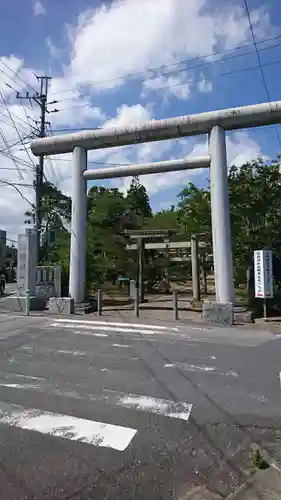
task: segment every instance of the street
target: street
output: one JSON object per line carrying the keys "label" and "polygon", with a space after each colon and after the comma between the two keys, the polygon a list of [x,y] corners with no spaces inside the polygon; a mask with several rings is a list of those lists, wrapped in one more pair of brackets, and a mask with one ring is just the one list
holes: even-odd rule
{"label": "street", "polygon": [[47,499],[185,499],[192,489],[202,485],[211,494],[210,499],[223,498],[243,479],[246,470],[251,467],[249,455],[253,442],[265,447],[265,442],[258,443],[259,429],[278,429],[280,416],[280,366],[281,340],[272,334],[260,331],[186,326],[170,326],[99,321],[81,318],[65,319],[29,318],[0,315],[1,358],[0,397],[1,459],[0,464],[1,500]]}

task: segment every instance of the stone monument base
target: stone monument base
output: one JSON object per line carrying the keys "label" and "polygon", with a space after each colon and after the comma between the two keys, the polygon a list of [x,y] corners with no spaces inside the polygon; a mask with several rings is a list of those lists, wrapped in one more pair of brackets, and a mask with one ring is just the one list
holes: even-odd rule
{"label": "stone monument base", "polygon": [[232,303],[227,303],[223,304],[211,301],[203,301],[203,319],[210,323],[219,324],[222,326],[232,326],[234,323],[234,311]]}
{"label": "stone monument base", "polygon": [[74,299],[69,297],[50,297],[49,300],[48,305],[48,309],[50,314],[74,314]]}

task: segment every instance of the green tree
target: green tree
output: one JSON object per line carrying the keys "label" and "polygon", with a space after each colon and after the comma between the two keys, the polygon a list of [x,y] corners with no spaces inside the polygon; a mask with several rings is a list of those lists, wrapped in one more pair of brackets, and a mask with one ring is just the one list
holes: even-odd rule
{"label": "green tree", "polygon": [[[71,220],[71,198],[63,193],[50,182],[47,181],[42,184],[42,198],[40,214],[41,218],[43,246],[40,250],[40,260],[46,262],[54,262],[52,257],[53,253],[49,254],[50,248],[48,235],[50,231],[54,231],[57,241],[60,237],[61,233],[67,233],[68,232],[66,228],[69,224]],[[34,209],[25,213],[26,218],[25,223],[35,225],[35,209]],[[58,240],[55,245],[56,246],[60,245],[59,244]]]}
{"label": "green tree", "polygon": [[182,226],[180,222],[179,213],[175,206],[171,206],[171,208],[154,213],[153,216],[145,220],[142,226],[143,229],[154,229],[158,230],[173,229],[178,231],[179,233],[182,232]]}
{"label": "green tree", "polygon": [[[42,225],[45,230],[56,228],[60,228],[64,227],[65,223],[69,223],[71,219],[71,198],[63,193],[50,182],[48,180],[42,184],[42,194],[41,213]],[[27,224],[35,223],[35,209],[26,212],[25,215],[27,218],[25,222]]]}
{"label": "green tree", "polygon": [[261,159],[245,164],[240,168],[232,166],[229,173],[229,192],[231,216],[231,223],[235,274],[237,283],[245,281],[246,270],[252,268],[253,262],[253,250],[267,248],[272,249],[276,257],[281,258],[281,231],[280,227],[281,207],[281,184],[280,163],[279,158],[268,165]]}
{"label": "green tree", "polygon": [[149,200],[146,189],[140,182],[138,176],[134,176],[132,180],[130,187],[127,193],[126,202],[127,200],[128,209],[135,213],[137,217],[141,220],[152,217],[152,212]]}
{"label": "green tree", "polygon": [[88,288],[95,288],[109,280],[115,281],[119,274],[127,274],[131,272],[132,268],[132,260],[126,248],[128,241],[124,233],[126,229],[133,229],[135,226],[135,216],[128,207],[127,200],[117,189],[100,188],[95,186],[88,192],[88,230],[87,253],[87,270]]}
{"label": "green tree", "polygon": [[192,235],[201,235],[201,239],[211,244],[211,206],[210,193],[209,189],[203,188],[197,188],[193,183],[189,183],[178,195],[179,200],[178,207],[178,217],[184,233]]}

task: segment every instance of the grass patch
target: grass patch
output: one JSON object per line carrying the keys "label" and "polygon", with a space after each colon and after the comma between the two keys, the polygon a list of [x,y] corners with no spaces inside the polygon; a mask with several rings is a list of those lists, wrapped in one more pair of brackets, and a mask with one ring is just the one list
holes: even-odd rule
{"label": "grass patch", "polygon": [[252,463],[253,467],[261,470],[265,470],[269,468],[269,464],[265,458],[262,455],[259,449],[257,449],[253,452],[252,459]]}

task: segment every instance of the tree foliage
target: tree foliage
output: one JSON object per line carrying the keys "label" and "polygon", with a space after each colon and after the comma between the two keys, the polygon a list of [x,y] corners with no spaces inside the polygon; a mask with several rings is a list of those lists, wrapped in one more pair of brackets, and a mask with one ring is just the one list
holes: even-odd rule
{"label": "tree foliage", "polygon": [[134,212],[137,218],[142,221],[147,218],[152,218],[152,212],[149,200],[146,189],[140,182],[138,176],[133,177],[131,185],[127,193],[126,199],[128,207],[130,211]]}
{"label": "tree foliage", "polygon": [[[63,228],[65,223],[69,223],[71,219],[71,198],[63,193],[50,182],[47,181],[42,184],[42,200],[40,213],[42,221],[42,225],[45,230],[52,229],[59,229]],[[26,219],[25,223],[30,224],[35,224],[35,208],[25,213]]]}

